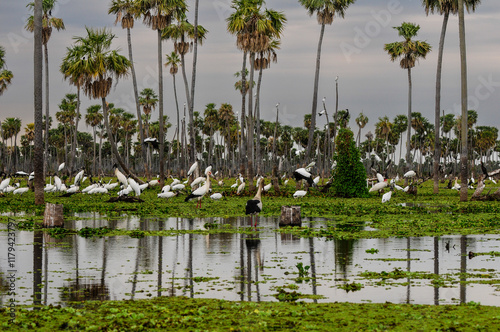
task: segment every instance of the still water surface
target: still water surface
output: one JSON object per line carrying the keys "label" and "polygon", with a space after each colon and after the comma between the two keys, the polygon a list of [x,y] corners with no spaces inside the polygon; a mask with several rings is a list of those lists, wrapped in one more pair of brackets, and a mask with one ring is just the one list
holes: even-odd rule
{"label": "still water surface", "polygon": [[[73,301],[140,299],[161,296],[181,296],[252,301],[278,301],[274,296],[280,287],[309,296],[304,302],[382,302],[424,304],[455,304],[472,301],[487,305],[500,305],[500,258],[489,255],[481,255],[470,258],[467,253],[500,252],[500,235],[456,236],[346,240],[329,240],[322,238],[300,238],[276,232],[278,218],[260,218],[258,228],[250,234],[184,234],[164,237],[148,236],[138,239],[125,236],[94,238],[88,239],[75,235],[59,240],[41,232],[16,231],[16,301],[20,304],[33,304],[34,296],[43,304],[67,304]],[[66,228],[103,227],[126,229],[157,230],[179,229],[190,230],[203,229],[206,222],[215,222],[223,227],[249,227],[248,218],[166,219],[126,217],[110,220],[97,214],[80,214],[66,222]],[[8,299],[6,292],[7,260],[7,232],[0,232],[0,304],[5,304]],[[360,274],[366,272],[387,273],[395,271],[412,272],[411,276],[397,279],[368,279]],[[303,220],[305,226],[320,227],[324,221],[317,219],[310,221]],[[345,291],[345,285],[353,283],[363,287],[357,291]],[[299,262],[304,268],[303,280],[299,280]],[[6,230],[6,224],[0,224],[0,229]]]}

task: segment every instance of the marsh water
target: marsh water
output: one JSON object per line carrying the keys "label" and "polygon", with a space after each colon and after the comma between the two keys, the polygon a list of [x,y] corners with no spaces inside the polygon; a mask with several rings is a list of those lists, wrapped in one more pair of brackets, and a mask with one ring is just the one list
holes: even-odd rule
{"label": "marsh water", "polygon": [[[150,298],[158,296],[180,296],[252,301],[277,301],[276,295],[281,291],[303,295],[303,302],[382,302],[424,304],[455,304],[473,301],[496,306],[500,304],[500,260],[498,256],[477,254],[500,251],[500,235],[482,235],[346,240],[331,240],[323,238],[301,238],[277,232],[278,218],[259,218],[259,227],[252,229],[247,218],[161,219],[128,216],[112,219],[95,214],[79,214],[64,223],[66,228],[75,229],[104,226],[115,229],[166,230],[204,230],[208,223],[229,229],[249,228],[250,232],[244,233],[195,234],[189,233],[167,236],[147,236],[140,238],[121,236],[84,238],[77,235],[69,235],[62,239],[56,239],[41,231],[15,231],[15,301],[20,304],[36,303],[62,305],[88,300],[114,300]],[[5,304],[11,296],[7,295],[9,270],[7,255],[8,240],[7,231],[0,231],[0,304]],[[320,227],[327,221],[319,219],[303,219],[303,226]],[[7,224],[0,224],[0,229],[6,230]]]}

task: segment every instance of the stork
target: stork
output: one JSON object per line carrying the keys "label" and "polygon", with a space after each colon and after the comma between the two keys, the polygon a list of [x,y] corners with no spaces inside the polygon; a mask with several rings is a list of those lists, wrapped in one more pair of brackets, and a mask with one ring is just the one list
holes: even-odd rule
{"label": "stork", "polygon": [[201,208],[201,201],[203,197],[209,191],[210,187],[210,177],[211,173],[210,171],[206,173],[207,177],[207,178],[205,183],[204,186],[200,187],[192,192],[190,195],[185,198],[185,202],[187,202],[193,199],[197,199],[197,208]]}
{"label": "stork", "polygon": [[255,221],[255,225],[253,224],[252,219],[253,216],[257,216],[262,210],[263,205],[262,204],[261,194],[264,186],[264,180],[262,179],[259,184],[257,192],[253,199],[247,201],[246,206],[246,215],[250,215],[250,222],[252,226],[256,226],[257,225],[257,221]]}

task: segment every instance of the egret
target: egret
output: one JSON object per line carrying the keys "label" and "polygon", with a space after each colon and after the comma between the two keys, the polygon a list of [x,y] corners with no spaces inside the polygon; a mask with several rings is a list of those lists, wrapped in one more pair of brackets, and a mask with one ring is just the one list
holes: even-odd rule
{"label": "egret", "polygon": [[58,172],[60,172],[64,169],[65,165],[64,161],[63,163],[60,164],[58,168]]}
{"label": "egret", "polygon": [[173,191],[177,191],[182,190],[186,187],[184,186],[186,185],[179,183],[178,184],[171,186],[171,190]]}
{"label": "egret", "polygon": [[161,191],[162,193],[169,192],[171,187],[170,185],[165,185],[162,189]]}
{"label": "egret", "polygon": [[118,168],[117,164],[115,163],[113,166],[115,176],[116,176],[118,180],[124,187],[128,186],[128,183],[127,178]]}
{"label": "egret", "polygon": [[8,178],[6,173],[2,172],[3,174],[3,179],[0,183],[0,192],[2,192],[10,183],[10,175]]}
{"label": "egret", "polygon": [[237,178],[235,183],[232,185],[231,184],[231,188],[237,188],[238,187],[238,183],[239,179]]}
{"label": "egret", "polygon": [[27,187],[20,187],[22,188],[18,188],[13,191],[13,194],[21,194],[21,195],[28,191],[30,189]]}
{"label": "egret", "polygon": [[238,196],[244,189],[246,185],[244,181],[244,178],[240,176],[240,180],[241,184],[238,186],[237,191]]}
{"label": "egret", "polygon": [[104,184],[104,189],[105,187],[108,191],[111,190],[112,190],[118,186],[119,184],[118,182],[112,183],[110,182],[113,180],[109,180],[109,181],[105,186]]}
{"label": "egret", "polygon": [[177,194],[176,192],[166,191],[167,192],[162,192],[157,194],[157,197],[160,198],[170,198],[176,196]]}
{"label": "egret", "polygon": [[416,176],[416,172],[412,170],[411,170],[407,172],[402,176],[405,178],[412,178]]}
{"label": "egret", "polygon": [[307,191],[303,190],[297,190],[293,195],[294,198],[299,198],[304,197],[307,193]]}
{"label": "egret", "polygon": [[210,198],[213,200],[219,200],[224,196],[220,193],[215,193],[211,195],[210,194]]}
{"label": "egret", "polygon": [[211,173],[210,170],[207,174],[207,178],[205,183],[204,186],[200,187],[192,192],[191,193],[190,195],[185,198],[185,202],[187,202],[193,199],[197,199],[197,208],[201,208],[201,201],[204,195],[209,191],[210,185],[210,177]]}
{"label": "egret", "polygon": [[197,185],[207,180],[206,179],[205,177],[198,177],[192,181],[190,185],[193,188]]}
{"label": "egret", "polygon": [[141,190],[139,185],[134,179],[129,176],[128,179],[128,183],[135,193],[135,196],[140,196],[141,192]]}
{"label": "egret", "polygon": [[62,181],[57,175],[54,175],[54,183],[56,190],[57,191],[61,191]]}
{"label": "egret", "polygon": [[382,196],[382,203],[388,202],[391,198],[392,194],[392,190],[386,193]]}
{"label": "egret", "polygon": [[187,174],[188,178],[198,167],[198,162],[196,161],[190,168]]}
{"label": "egret", "polygon": [[382,181],[384,182],[378,182],[372,186],[369,190],[369,192],[379,191],[380,190],[386,187],[387,187],[387,181]]}
{"label": "egret", "polygon": [[83,179],[84,172],[84,168],[82,166],[82,168],[75,176],[74,181],[74,185],[76,186],[81,185],[79,184],[84,181],[80,181]]}
{"label": "egret", "polygon": [[319,183],[320,177],[321,176],[317,176],[317,177],[313,179],[314,184],[317,185]]}
{"label": "egret", "polygon": [[94,183],[88,186],[83,189],[82,188],[82,193],[87,193],[98,186],[96,185],[98,184]]}
{"label": "egret", "polygon": [[[253,199],[247,201],[246,206],[246,215],[250,215],[250,222],[253,227],[254,225],[252,219],[253,216],[257,216],[262,210],[263,205],[262,204],[261,193],[264,186],[264,181],[262,180],[259,184],[257,192]],[[257,221],[255,221],[255,226],[257,225]]]}
{"label": "egret", "polygon": [[269,191],[272,187],[272,183],[270,181],[270,183],[264,186],[263,190],[265,191]]}
{"label": "egret", "polygon": [[[208,166],[205,170],[204,174],[206,175],[207,173],[212,171],[212,166],[210,166],[212,165]],[[216,174],[214,176],[218,175],[217,174],[217,171]]]}
{"label": "egret", "polygon": [[79,188],[79,186],[75,185],[73,185],[65,192],[69,193],[73,193],[71,194],[78,192]]}

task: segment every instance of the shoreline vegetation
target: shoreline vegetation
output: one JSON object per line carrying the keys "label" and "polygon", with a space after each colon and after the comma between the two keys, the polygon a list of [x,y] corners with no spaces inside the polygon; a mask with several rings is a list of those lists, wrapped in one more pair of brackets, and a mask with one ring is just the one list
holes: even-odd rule
{"label": "shoreline vegetation", "polygon": [[0,326],[3,331],[57,331],[61,330],[80,331],[388,331],[498,331],[500,327],[500,307],[485,306],[472,302],[461,305],[422,305],[379,303],[340,303],[238,302],[210,299],[195,299],[184,297],[159,297],[154,299],[142,300],[108,301],[99,302],[95,301],[86,302],[77,307],[59,307],[47,306],[34,310],[24,309],[18,310],[13,325],[7,322],[6,309],[0,309]]}
{"label": "shoreline vegetation", "polygon": [[[36,309],[17,307],[15,322],[9,323],[6,308],[0,309],[0,327],[6,331],[40,330],[45,331],[69,330],[132,331],[174,331],[294,331],[298,330],[317,331],[383,331],[387,330],[398,331],[495,331],[500,329],[500,307],[486,306],[473,302],[456,305],[423,305],[379,303],[304,303],[300,299],[296,302],[235,302],[212,299],[194,299],[182,297],[161,297],[148,300],[87,302],[71,307],[44,306]],[[459,202],[459,192],[452,190],[440,190],[440,195],[433,194],[431,180],[418,187],[417,196],[395,191],[389,202],[381,203],[381,196],[374,194],[367,198],[341,199],[311,188],[305,197],[294,200],[295,183],[291,184],[278,195],[272,191],[264,193],[262,198],[264,207],[261,216],[278,218],[282,205],[301,205],[301,216],[305,222],[302,227],[276,227],[277,231],[291,233],[297,236],[348,239],[383,237],[402,237],[435,236],[454,234],[500,234],[500,205],[496,202]],[[144,202],[106,202],[117,193],[102,195],[76,194],[70,197],[61,197],[59,193],[45,194],[46,202],[64,205],[65,219],[75,218],[74,212],[100,212],[108,218],[118,218],[122,215],[195,218],[214,217],[244,217],[245,201],[255,193],[246,190],[242,195],[234,194],[228,186],[223,188],[215,187],[213,191],[223,191],[227,194],[217,202],[205,196],[202,208],[196,209],[194,202],[183,202],[187,193],[166,200],[157,197],[160,187],[148,188],[140,197]],[[35,206],[32,191],[21,196],[5,195],[0,198],[1,223],[6,223],[10,219],[16,221],[20,229],[31,230],[42,222],[44,206]],[[195,233],[248,232],[250,228],[235,228],[213,225],[204,229],[190,231]],[[104,234],[97,232],[92,236],[138,236],[137,230],[110,230]],[[82,230],[43,229],[52,236],[65,236]],[[144,231],[139,236],[159,235],[166,236],[176,235],[176,230]],[[324,227],[313,227],[315,218],[321,218]]]}

